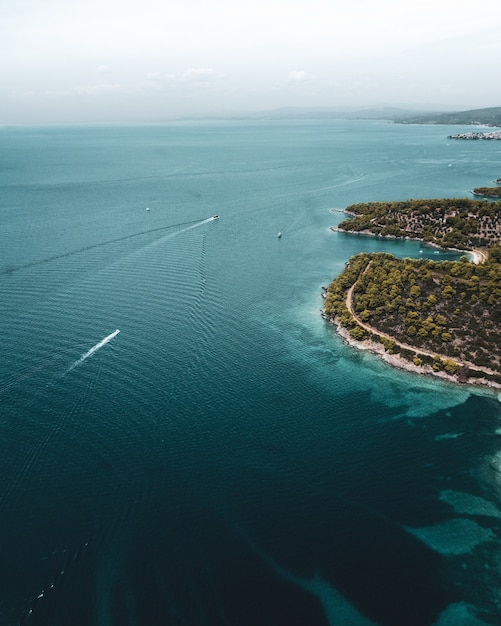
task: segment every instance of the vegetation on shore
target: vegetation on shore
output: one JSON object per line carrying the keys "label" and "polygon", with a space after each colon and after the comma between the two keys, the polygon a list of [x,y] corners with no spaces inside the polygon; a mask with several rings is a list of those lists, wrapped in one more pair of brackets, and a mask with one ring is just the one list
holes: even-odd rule
{"label": "vegetation on shore", "polygon": [[468,249],[476,247],[488,247],[501,239],[501,202],[494,202],[486,200],[475,200],[467,198],[455,198],[451,199],[425,199],[390,202],[374,202],[354,204],[347,207],[346,212],[352,216],[338,224],[338,230],[394,237],[419,239],[446,248]]}
{"label": "vegetation on shore", "polygon": [[492,107],[456,112],[436,113],[432,113],[412,115],[405,115],[395,118],[396,123],[419,124],[470,125],[478,125],[501,126],[501,107]]}
{"label": "vegetation on shore", "polygon": [[489,198],[501,198],[501,187],[477,187],[472,191],[475,195],[484,197]]}
{"label": "vegetation on shore", "polygon": [[[501,384],[501,245],[491,246],[488,260],[483,265],[475,265],[463,257],[460,262],[438,262],[422,259],[398,259],[386,253],[360,254],[350,259],[345,270],[326,289],[324,311],[325,317],[348,329],[351,337],[359,342],[368,339],[382,343],[387,353],[396,353],[416,366],[430,366],[435,372],[444,371],[451,375],[458,375],[463,382],[477,378]],[[347,295],[351,287],[352,310],[347,307]]]}
{"label": "vegetation on shore", "polygon": [[[465,255],[459,262],[439,262],[423,259],[398,259],[387,253],[359,254],[351,258],[345,269],[325,291],[324,317],[347,330],[354,342],[369,340],[382,344],[387,353],[396,354],[424,371],[441,372],[457,377],[460,382],[476,379],[481,382],[501,386],[501,188],[491,187],[476,187],[473,192],[476,196],[500,200],[452,198],[360,203],[348,206],[345,211],[350,217],[342,221],[334,230],[385,237],[416,239],[439,247],[466,250],[476,249],[481,264],[471,263]],[[459,124],[501,126],[501,107],[454,113],[424,115],[395,119],[402,123]],[[466,133],[452,138],[500,138],[497,133]]]}

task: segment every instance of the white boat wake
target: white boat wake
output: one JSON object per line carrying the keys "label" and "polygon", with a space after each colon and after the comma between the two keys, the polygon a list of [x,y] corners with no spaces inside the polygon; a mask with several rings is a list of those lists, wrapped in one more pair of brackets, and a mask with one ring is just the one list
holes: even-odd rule
{"label": "white boat wake", "polygon": [[95,345],[88,351],[84,354],[76,361],[73,364],[67,371],[68,372],[72,370],[79,365],[84,361],[91,356],[98,350],[112,340],[120,331],[119,328],[99,342]]}

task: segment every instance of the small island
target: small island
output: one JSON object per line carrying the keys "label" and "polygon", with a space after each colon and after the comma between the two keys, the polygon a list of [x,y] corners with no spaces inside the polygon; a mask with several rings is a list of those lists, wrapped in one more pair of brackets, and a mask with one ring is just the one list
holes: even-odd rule
{"label": "small island", "polygon": [[398,259],[387,253],[359,254],[349,260],[345,269],[324,291],[323,317],[336,325],[343,336],[354,345],[382,354],[386,360],[394,365],[418,372],[433,374],[464,383],[480,383],[501,389],[501,203],[452,199],[439,201],[435,199],[389,203],[373,203],[349,206],[347,210],[355,217],[342,222],[336,230],[394,237],[408,237],[429,241],[435,245],[471,250],[474,245],[483,245],[474,264],[464,255],[459,262],[438,262],[426,259]]}

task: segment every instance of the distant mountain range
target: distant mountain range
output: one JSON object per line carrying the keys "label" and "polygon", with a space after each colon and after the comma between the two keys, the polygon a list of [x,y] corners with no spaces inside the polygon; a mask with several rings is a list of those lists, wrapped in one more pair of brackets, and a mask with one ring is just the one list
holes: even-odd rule
{"label": "distant mountain range", "polygon": [[389,106],[381,106],[367,108],[345,107],[313,108],[287,107],[265,111],[245,112],[229,112],[224,114],[209,116],[213,119],[256,120],[323,120],[346,119],[385,120],[405,124],[433,124],[456,125],[478,125],[501,126],[501,107],[497,107],[448,112],[424,110],[417,108],[413,110]]}
{"label": "distant mountain range", "polygon": [[401,117],[423,114],[423,111],[416,110],[412,111],[396,107],[382,106],[367,108],[344,107],[314,108],[287,107],[266,111],[261,111],[241,114],[241,118],[252,119],[289,120],[308,119],[369,119],[394,120]]}
{"label": "distant mountain range", "polygon": [[402,118],[413,115],[424,114],[423,110],[412,110],[396,107],[382,106],[368,108],[346,107],[318,107],[314,108],[298,107],[283,107],[269,110],[247,111],[226,111],[208,115],[204,114],[180,119],[208,119],[231,120],[310,120],[361,119],[378,119],[392,121],[397,118]]}
{"label": "distant mountain range", "polygon": [[419,114],[411,114],[395,115],[392,120],[398,123],[419,124],[433,124],[456,125],[478,125],[501,126],[501,107],[492,107],[490,108],[476,109],[458,112],[435,113]]}

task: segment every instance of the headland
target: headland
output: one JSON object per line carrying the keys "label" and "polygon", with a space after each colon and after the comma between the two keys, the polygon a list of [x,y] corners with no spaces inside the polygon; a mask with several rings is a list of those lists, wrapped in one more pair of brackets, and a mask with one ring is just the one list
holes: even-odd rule
{"label": "headland", "polygon": [[347,207],[346,212],[353,216],[339,224],[338,230],[384,237],[417,239],[445,248],[453,240],[455,249],[464,250],[474,256],[472,263],[465,254],[459,262],[437,262],[425,259],[398,259],[386,253],[359,254],[349,260],[344,271],[324,290],[324,318],[336,325],[341,335],[353,345],[379,354],[392,365],[423,374],[430,374],[462,383],[483,384],[497,389],[501,387],[501,203],[463,199],[441,200],[434,199],[396,203],[372,203]]}

